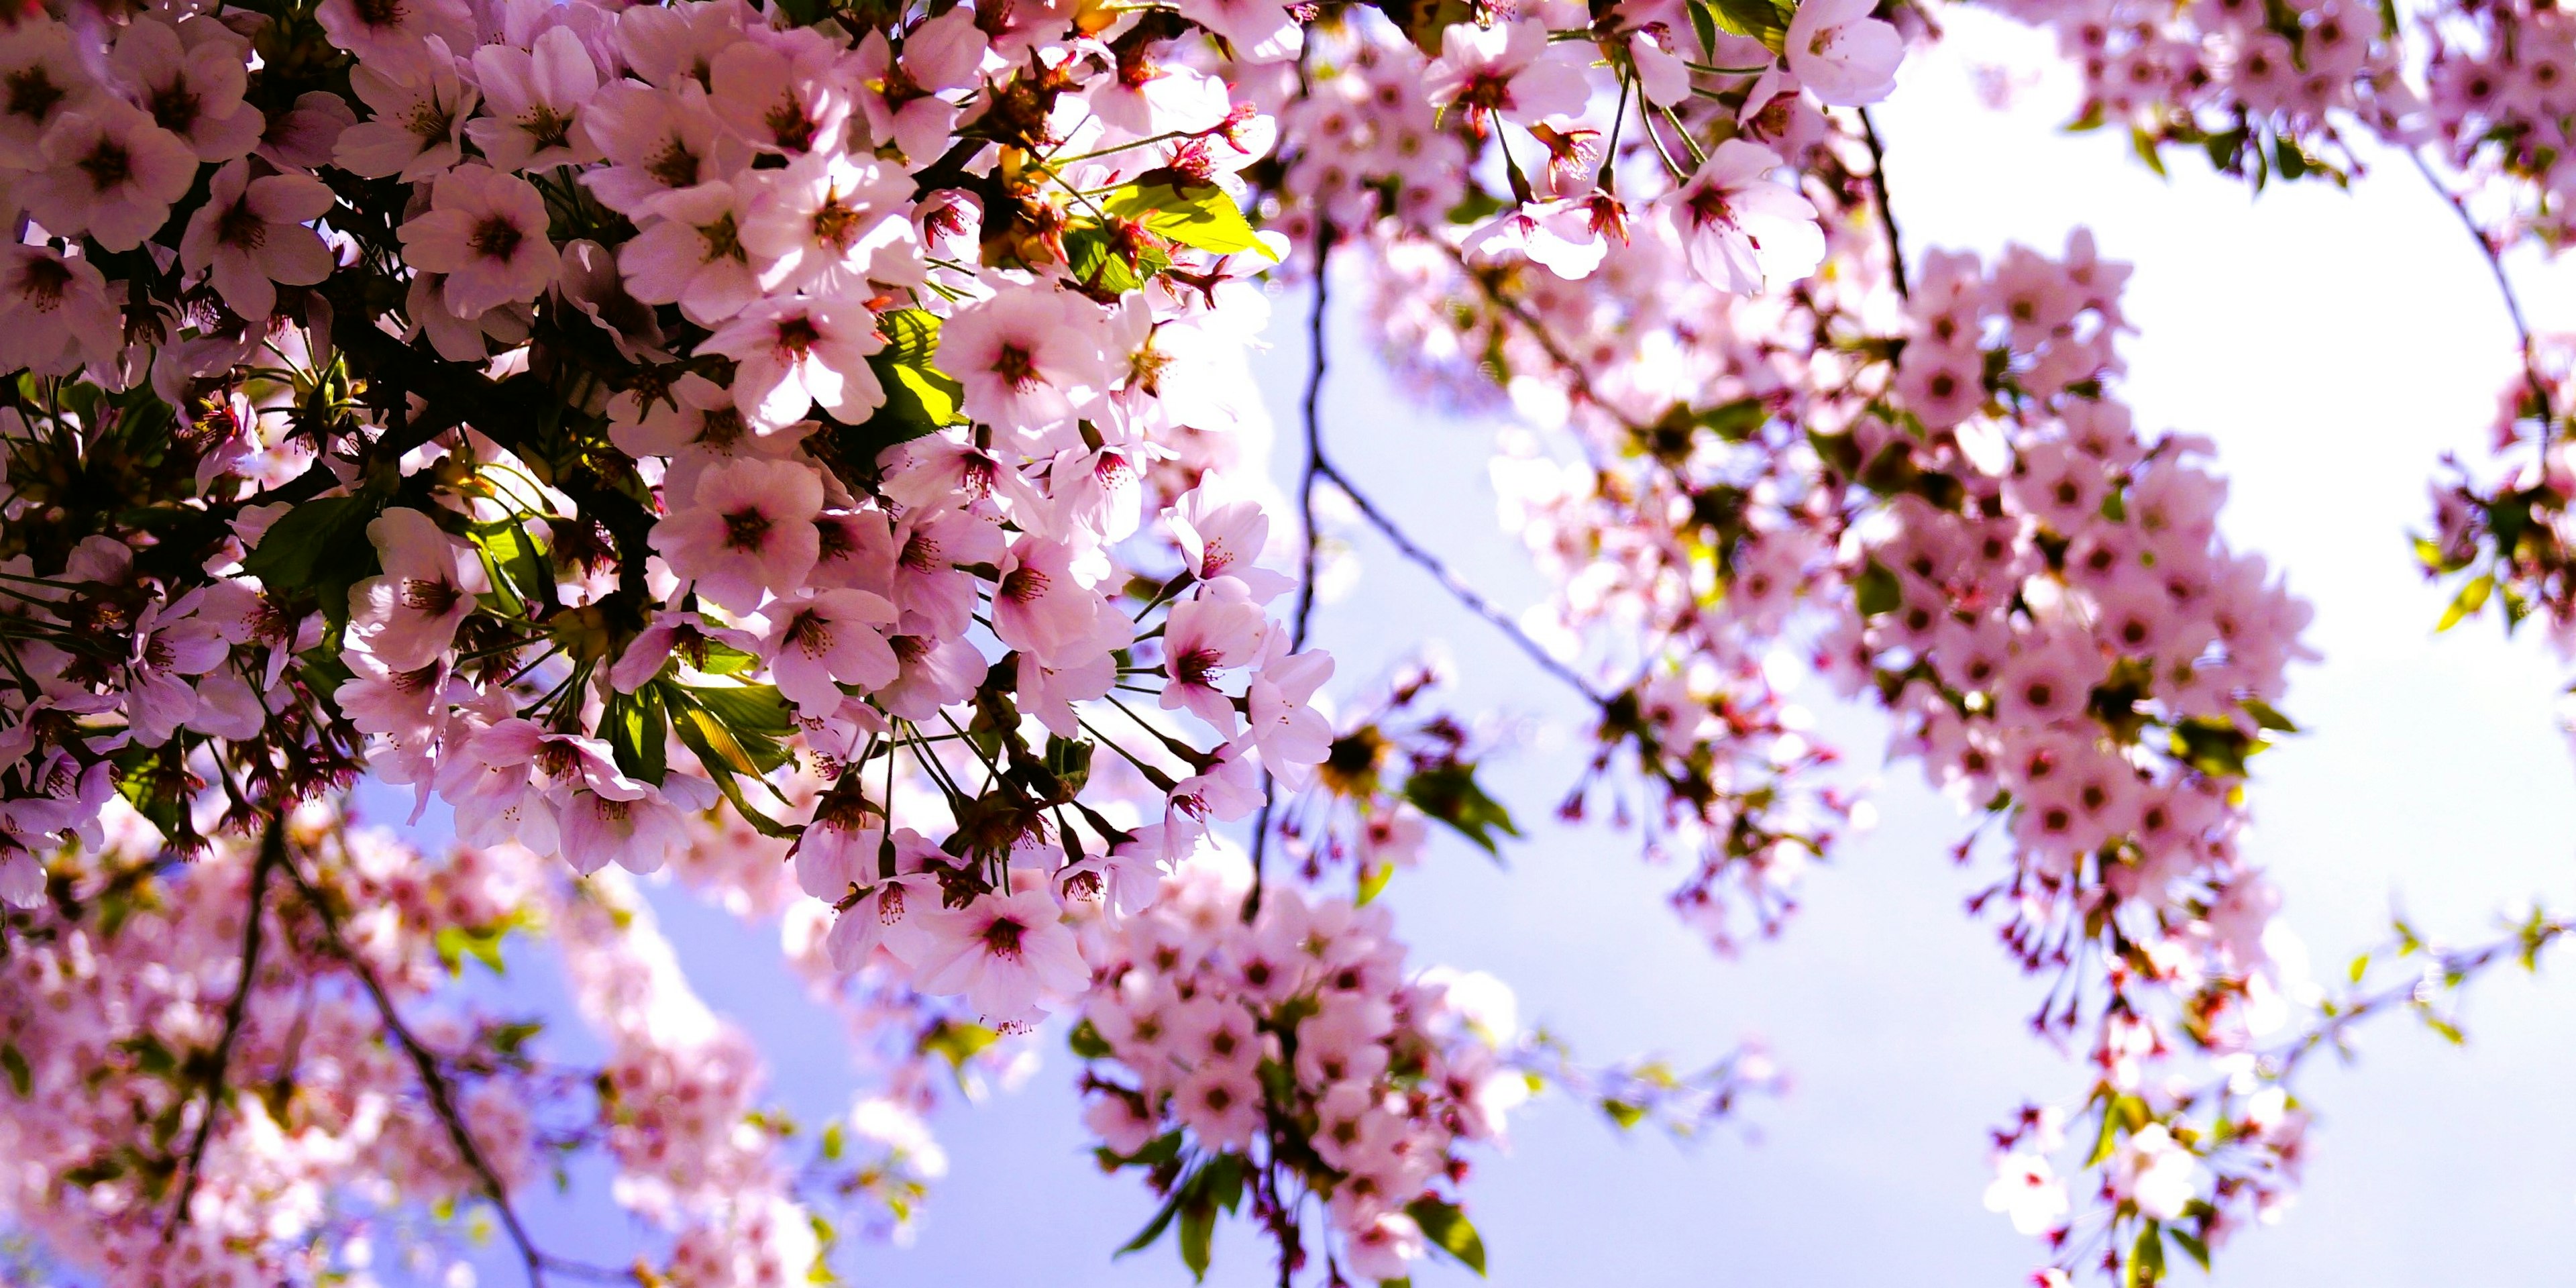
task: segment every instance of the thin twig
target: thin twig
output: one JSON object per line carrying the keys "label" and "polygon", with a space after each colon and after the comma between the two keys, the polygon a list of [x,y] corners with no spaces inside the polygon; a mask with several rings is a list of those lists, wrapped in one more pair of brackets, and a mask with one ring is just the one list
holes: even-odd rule
{"label": "thin twig", "polygon": [[1437,555],[1424,548],[1354,486],[1347,476],[1319,453],[1315,457],[1318,472],[1346,495],[1361,515],[1407,559],[1431,574],[1452,597],[1506,636],[1546,673],[1572,687],[1597,707],[1609,701],[1585,677],[1552,654],[1510,616],[1453,571]]}
{"label": "thin twig", "polygon": [[1900,298],[1911,302],[1907,266],[1901,234],[1893,209],[1886,177],[1884,149],[1868,108],[1857,108],[1865,144],[1872,161],[1871,184],[1876,212],[1888,245],[1893,282]]}
{"label": "thin twig", "polygon": [[203,1161],[222,1107],[231,1054],[246,1021],[248,1001],[256,986],[262,948],[266,890],[271,871],[285,856],[284,806],[271,812],[250,879],[238,985],[227,1005],[206,1088],[207,1101],[183,1166],[178,1191],[161,1238],[167,1246],[187,1219],[187,1211],[202,1174]]}
{"label": "thin twig", "polygon": [[[1291,628],[1291,651],[1302,651],[1309,633],[1315,598],[1317,554],[1314,495],[1321,468],[1321,398],[1328,370],[1326,335],[1330,299],[1329,264],[1336,233],[1329,218],[1319,215],[1315,231],[1316,251],[1313,292],[1307,326],[1309,361],[1300,409],[1305,453],[1298,487],[1300,548],[1298,592]],[[1242,918],[1248,924],[1257,917],[1264,896],[1266,851],[1275,804],[1275,777],[1265,765],[1262,777],[1262,803],[1256,816],[1252,846],[1253,881],[1244,903]]]}
{"label": "thin twig", "polygon": [[523,1262],[531,1286],[542,1288],[548,1271],[599,1282],[640,1282],[632,1273],[555,1258],[538,1248],[508,1198],[505,1187],[475,1140],[458,1107],[448,1077],[438,1068],[438,1058],[409,1028],[373,970],[346,942],[335,913],[291,858],[283,864],[322,925],[333,951],[355,974],[378,1011],[387,1032],[412,1060],[432,1107],[461,1158],[476,1177]]}
{"label": "thin twig", "polygon": [[2462,196],[2443,183],[2419,152],[2409,149],[2407,155],[2427,184],[2449,205],[2485,260],[2499,293],[2516,337],[2527,387],[2541,416],[2543,448],[2554,435],[2556,419],[2552,400],[2538,368],[2535,341],[2519,297],[2502,262],[2501,249],[2478,224]]}

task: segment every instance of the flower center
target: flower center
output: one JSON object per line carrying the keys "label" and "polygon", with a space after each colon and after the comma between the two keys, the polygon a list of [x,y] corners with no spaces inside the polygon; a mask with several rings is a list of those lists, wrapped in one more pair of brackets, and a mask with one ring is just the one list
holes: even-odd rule
{"label": "flower center", "polygon": [[434,616],[444,616],[462,599],[462,593],[458,588],[443,579],[435,580],[413,578],[404,580],[401,585],[403,605],[407,608]]}
{"label": "flower center", "polygon": [[132,158],[127,149],[118,141],[102,137],[94,146],[88,155],[76,163],[78,169],[86,173],[95,191],[103,193],[122,185],[131,178],[133,171]]}
{"label": "flower center", "polygon": [[757,550],[763,543],[773,524],[767,516],[755,508],[746,508],[724,516],[727,536],[726,543],[729,548],[743,550]]}
{"label": "flower center", "polygon": [[1041,382],[1033,355],[1029,349],[1016,344],[1003,344],[993,362],[992,370],[1017,392],[1024,392]]}
{"label": "flower center", "polygon": [[997,957],[1016,961],[1022,955],[1022,942],[1027,928],[1018,922],[1007,918],[1000,918],[992,922],[980,936],[990,953]]}
{"label": "flower center", "polygon": [[265,243],[266,221],[262,219],[243,200],[223,212],[216,223],[216,234],[219,244],[243,250],[256,250]]}
{"label": "flower center", "polygon": [[505,217],[496,214],[488,216],[476,225],[469,239],[469,245],[478,254],[492,260],[506,262],[512,259],[526,240],[526,233]]}
{"label": "flower center", "polygon": [[181,77],[151,93],[147,106],[152,116],[163,128],[184,136],[188,134],[202,114],[202,101],[189,85],[185,78]]}
{"label": "flower center", "polygon": [[647,161],[643,167],[647,174],[666,187],[677,188],[692,186],[698,182],[701,171],[701,158],[690,150],[682,139],[675,135],[667,140],[663,150]]}
{"label": "flower center", "polygon": [[28,67],[10,72],[0,79],[0,84],[5,84],[5,110],[10,115],[25,118],[32,122],[43,122],[67,97],[68,91],[54,81],[44,67]]}

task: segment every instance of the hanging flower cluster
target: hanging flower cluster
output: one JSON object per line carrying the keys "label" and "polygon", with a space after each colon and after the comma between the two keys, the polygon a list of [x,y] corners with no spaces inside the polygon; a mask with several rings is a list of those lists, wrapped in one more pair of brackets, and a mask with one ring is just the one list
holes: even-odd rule
{"label": "hanging flower cluster", "polygon": [[1184,1261],[1203,1274],[1216,1211],[1234,1211],[1248,1188],[1254,1217],[1278,1238],[1283,1274],[1304,1267],[1300,1211],[1310,1196],[1324,1204],[1332,1237],[1325,1254],[1334,1281],[1401,1281],[1430,1249],[1483,1269],[1481,1240],[1442,1189],[1466,1178],[1461,1146],[1497,1139],[1506,1113],[1529,1095],[1529,1083],[1500,1054],[1515,1038],[1511,997],[1492,977],[1405,971],[1405,950],[1382,906],[1360,908],[1341,898],[1309,901],[1287,886],[1262,892],[1257,915],[1243,918],[1252,875],[1240,864],[1209,857],[1184,868],[1149,914],[1090,925],[1098,969],[1074,1048],[1095,1062],[1084,1082],[1105,1168],[1139,1167],[1167,1201],[1139,1242],[1149,1242],[1177,1218]]}

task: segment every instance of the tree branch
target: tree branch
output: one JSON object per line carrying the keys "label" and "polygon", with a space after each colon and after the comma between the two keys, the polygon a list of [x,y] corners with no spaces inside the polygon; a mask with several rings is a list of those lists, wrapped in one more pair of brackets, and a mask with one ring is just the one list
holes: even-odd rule
{"label": "tree branch", "polygon": [[1355,488],[1349,477],[1318,451],[1313,457],[1316,472],[1344,493],[1367,522],[1392,544],[1402,556],[1428,572],[1457,602],[1499,630],[1547,674],[1571,687],[1597,707],[1609,701],[1585,677],[1552,654],[1511,617],[1456,574],[1439,557],[1417,543],[1382,510]]}
{"label": "tree branch", "polygon": [[2420,153],[2410,148],[2406,153],[2421,177],[2448,204],[2479,250],[2496,285],[2517,340],[2525,382],[2543,421],[2542,447],[2554,436],[2556,415],[2548,388],[2538,369],[2536,345],[2519,297],[2502,263],[2501,250],[2469,212],[2464,198],[2441,181]]}
{"label": "tree branch", "polygon": [[237,987],[226,1007],[223,1025],[206,1083],[207,1102],[183,1165],[178,1190],[161,1238],[166,1247],[187,1219],[187,1212],[202,1174],[203,1161],[222,1107],[232,1051],[246,1022],[248,1001],[255,988],[262,950],[266,889],[271,872],[285,857],[284,816],[286,807],[281,805],[271,813],[250,879]]}
{"label": "tree branch", "polygon": [[597,1282],[642,1283],[641,1277],[632,1273],[580,1263],[549,1255],[537,1247],[509,1200],[504,1185],[475,1140],[458,1107],[452,1084],[438,1066],[438,1058],[409,1028],[373,970],[345,941],[336,914],[291,858],[282,864],[321,923],[334,953],[352,970],[376,1007],[388,1033],[413,1062],[431,1105],[461,1158],[476,1177],[523,1262],[531,1286],[542,1288],[548,1271]]}
{"label": "tree branch", "polygon": [[1857,109],[1866,148],[1872,160],[1871,184],[1875,210],[1888,244],[1893,282],[1899,297],[1910,302],[1910,291],[1907,266],[1900,229],[1894,213],[1885,171],[1885,152],[1869,110],[1864,107]]}

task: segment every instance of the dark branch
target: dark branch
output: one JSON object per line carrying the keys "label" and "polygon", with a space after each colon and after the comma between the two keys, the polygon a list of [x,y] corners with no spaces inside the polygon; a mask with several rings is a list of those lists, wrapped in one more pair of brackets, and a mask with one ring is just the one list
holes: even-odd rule
{"label": "dark branch", "polygon": [[508,1198],[506,1188],[473,1137],[459,1109],[451,1082],[439,1067],[438,1057],[410,1030],[371,967],[345,941],[335,912],[292,860],[283,864],[308,904],[314,909],[333,951],[354,973],[377,1009],[388,1034],[412,1061],[433,1109],[462,1160],[475,1175],[524,1264],[531,1285],[541,1288],[549,1271],[598,1282],[641,1282],[631,1273],[573,1262],[549,1255],[537,1247]]}
{"label": "dark branch", "polygon": [[1900,298],[1910,301],[1909,278],[1901,233],[1894,213],[1886,174],[1884,149],[1869,110],[1864,107],[1857,109],[1865,144],[1872,161],[1870,180],[1875,210],[1888,245],[1893,283]]}
{"label": "dark branch", "polygon": [[1507,614],[1449,568],[1444,561],[1413,540],[1388,515],[1354,487],[1348,476],[1318,452],[1314,457],[1316,472],[1347,495],[1361,515],[1407,559],[1426,571],[1463,606],[1499,630],[1546,673],[1573,688],[1597,707],[1609,701],[1586,678],[1551,653]]}
{"label": "dark branch", "polygon": [[170,1242],[187,1219],[187,1212],[202,1174],[203,1162],[222,1108],[232,1051],[246,1022],[248,1001],[256,986],[263,941],[266,888],[272,870],[285,859],[284,810],[282,806],[270,813],[250,879],[237,987],[226,1007],[222,1029],[206,1079],[207,1101],[182,1168],[179,1186],[163,1234],[163,1243]]}

